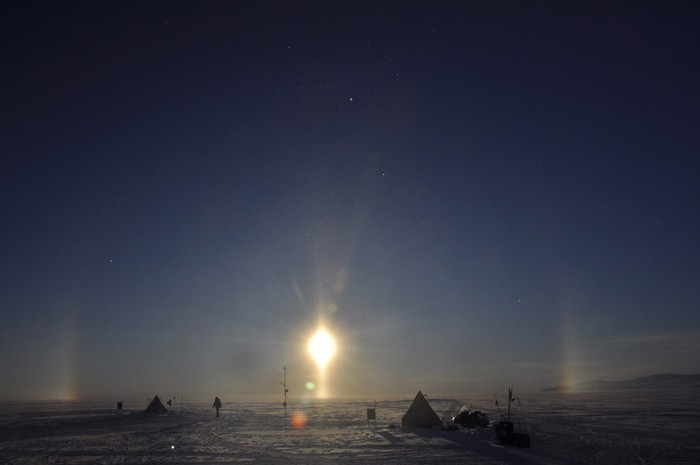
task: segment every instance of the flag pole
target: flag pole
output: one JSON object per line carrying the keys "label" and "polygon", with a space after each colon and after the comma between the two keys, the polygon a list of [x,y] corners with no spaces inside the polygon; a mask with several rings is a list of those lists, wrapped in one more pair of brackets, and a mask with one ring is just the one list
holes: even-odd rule
{"label": "flag pole", "polygon": [[286,430],[287,420],[287,396],[289,391],[287,387],[286,374],[287,369],[284,365],[283,371],[284,375],[282,384],[284,389],[284,401],[283,403],[285,415],[285,428]]}
{"label": "flag pole", "polygon": [[376,413],[377,403],[375,399],[374,404],[375,417],[374,418],[375,428],[376,430],[377,424]]}

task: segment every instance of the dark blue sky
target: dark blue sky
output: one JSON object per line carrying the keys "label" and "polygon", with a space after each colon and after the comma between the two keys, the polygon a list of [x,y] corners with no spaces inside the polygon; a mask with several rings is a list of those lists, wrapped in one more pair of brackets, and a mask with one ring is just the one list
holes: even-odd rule
{"label": "dark blue sky", "polygon": [[327,381],[333,394],[364,395],[426,392],[487,392],[509,385],[533,388],[600,378],[617,379],[661,372],[698,373],[700,366],[700,43],[700,6],[694,3],[606,2],[379,2],[5,2],[0,6],[2,246],[0,285],[1,397],[79,397],[171,393],[197,396],[277,393],[283,364],[288,366],[293,394],[317,376],[303,346],[321,320],[335,333],[340,347]]}

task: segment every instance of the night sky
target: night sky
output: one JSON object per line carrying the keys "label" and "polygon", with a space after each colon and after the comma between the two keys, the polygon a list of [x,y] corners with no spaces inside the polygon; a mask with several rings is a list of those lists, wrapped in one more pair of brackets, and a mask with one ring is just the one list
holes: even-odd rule
{"label": "night sky", "polygon": [[598,379],[622,379],[664,372],[700,373],[700,2],[334,2],[5,2],[0,4],[0,191],[0,398],[66,399],[133,397],[280,395],[285,364],[292,396],[314,396],[305,383],[321,381],[305,343],[321,323],[336,336],[338,350],[326,373],[329,395],[458,394],[501,392],[508,386],[531,389]]}

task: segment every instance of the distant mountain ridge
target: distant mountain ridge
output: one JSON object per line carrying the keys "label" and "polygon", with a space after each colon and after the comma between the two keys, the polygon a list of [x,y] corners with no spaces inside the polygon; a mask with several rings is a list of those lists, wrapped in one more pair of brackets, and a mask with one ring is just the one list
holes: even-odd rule
{"label": "distant mountain ridge", "polygon": [[586,391],[616,390],[647,389],[667,389],[690,388],[700,388],[700,374],[687,375],[673,374],[658,374],[638,378],[630,380],[616,381],[599,380],[579,383],[572,386],[560,386],[545,388],[541,390],[546,392],[558,391],[562,392],[567,391],[573,392]]}

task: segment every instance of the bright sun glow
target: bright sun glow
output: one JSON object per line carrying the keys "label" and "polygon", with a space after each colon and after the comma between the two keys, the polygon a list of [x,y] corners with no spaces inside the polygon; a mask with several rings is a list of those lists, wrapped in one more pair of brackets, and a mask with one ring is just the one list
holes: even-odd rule
{"label": "bright sun glow", "polygon": [[325,328],[321,327],[316,332],[309,341],[308,346],[308,350],[310,354],[314,359],[321,370],[325,369],[328,363],[334,355],[336,350],[336,344],[333,337]]}

